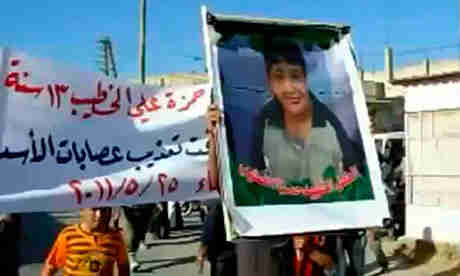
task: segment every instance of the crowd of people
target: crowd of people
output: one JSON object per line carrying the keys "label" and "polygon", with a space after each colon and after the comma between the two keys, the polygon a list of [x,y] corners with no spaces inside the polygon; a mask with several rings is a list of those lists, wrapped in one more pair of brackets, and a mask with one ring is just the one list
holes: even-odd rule
{"label": "crowd of people", "polygon": [[[65,275],[114,275],[114,268],[117,272],[116,276],[128,275],[140,267],[136,257],[137,251],[146,247],[145,243],[146,235],[150,232],[154,238],[163,238],[167,237],[169,229],[168,202],[162,202],[158,204],[148,204],[111,208],[107,207],[85,208],[79,210],[79,222],[73,225],[68,226],[61,230],[47,256],[41,256],[46,258],[40,275],[54,275],[60,271]],[[12,214],[0,213],[0,237],[2,244],[2,252],[9,252],[2,256],[2,275],[11,276],[18,276],[22,258],[21,242],[31,238],[23,233],[22,214]],[[176,203],[174,212],[180,212]],[[166,229],[159,231],[160,225]],[[179,221],[175,227],[181,226]]]}
{"label": "crowd of people", "polygon": [[[368,240],[383,271],[388,270],[388,263],[381,248],[379,229],[361,230],[351,230],[339,233],[294,234],[270,239],[227,241],[222,202],[210,209],[205,221],[197,256],[200,271],[208,260],[210,264],[210,276],[250,275],[277,276],[356,276],[363,275],[365,245]],[[318,114],[319,105],[309,93],[306,78],[305,64],[299,61],[299,57],[291,55],[296,51],[288,49],[291,56],[282,56],[273,51],[268,56],[266,72],[269,86],[273,99],[272,106],[277,108],[279,114],[270,112],[269,124],[265,124],[259,135],[259,146],[270,160],[270,164],[264,163],[267,159],[259,155],[257,169],[268,169],[280,177],[296,173],[303,177],[312,175],[321,176],[322,167],[332,163],[339,172],[343,167],[351,164],[356,160],[348,160],[345,148],[351,147],[350,143],[343,139],[330,116],[321,118]],[[116,270],[118,276],[125,276],[136,270],[139,266],[136,256],[138,249],[143,246],[146,234],[157,226],[151,221],[168,224],[168,216],[159,210],[168,208],[163,202],[160,206],[156,204],[149,204],[118,208],[121,214],[114,216],[112,208],[107,207],[85,208],[81,209],[79,223],[65,227],[58,235],[41,271],[41,276],[51,276],[62,270],[64,275],[112,276]],[[220,184],[218,180],[217,130],[222,116],[216,105],[210,105],[207,112],[207,130],[209,150],[208,169],[209,181],[220,192]],[[289,159],[298,158],[297,167],[292,165],[286,166],[285,155],[279,154],[279,150],[287,152],[293,142],[302,149],[300,155],[294,149]],[[257,265],[248,265],[243,256],[254,255],[257,263],[270,268],[257,272]],[[313,136],[320,141],[327,140],[327,148],[311,147],[303,150],[304,145],[317,145],[309,140]],[[20,233],[19,229],[11,228],[0,228],[2,234],[8,231],[16,235]],[[20,221],[15,215],[9,215],[0,221]],[[314,166],[302,167],[304,157],[309,159],[309,164],[315,163],[318,167]],[[18,245],[5,240],[1,244],[13,247]],[[18,266],[13,260],[2,258],[4,262]],[[16,270],[1,275],[18,275]],[[280,133],[279,124],[284,125]],[[3,268],[12,266],[6,264]]]}

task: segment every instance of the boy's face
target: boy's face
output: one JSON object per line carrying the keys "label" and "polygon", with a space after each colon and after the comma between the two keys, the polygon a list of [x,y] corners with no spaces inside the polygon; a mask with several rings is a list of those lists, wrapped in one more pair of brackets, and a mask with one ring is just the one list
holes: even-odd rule
{"label": "boy's face", "polygon": [[81,223],[84,223],[90,230],[94,230],[106,227],[108,226],[110,221],[111,215],[111,208],[107,207],[103,207],[99,208],[84,208],[80,210],[80,219]]}
{"label": "boy's face", "polygon": [[307,109],[309,103],[308,90],[308,86],[302,66],[293,64],[289,64],[282,60],[281,62],[272,64],[268,76],[269,84],[272,95],[281,103],[284,112],[293,115],[298,115],[304,113]]}

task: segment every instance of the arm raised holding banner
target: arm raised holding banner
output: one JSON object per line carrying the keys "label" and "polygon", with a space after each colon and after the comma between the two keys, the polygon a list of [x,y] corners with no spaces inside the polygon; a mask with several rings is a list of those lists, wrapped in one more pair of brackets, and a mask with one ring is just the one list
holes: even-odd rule
{"label": "arm raised holding banner", "polygon": [[220,192],[218,180],[217,153],[217,127],[220,122],[220,112],[215,104],[213,104],[208,107],[207,115],[206,113],[207,121],[207,131],[209,147],[208,171],[209,183],[210,188],[213,187],[217,188]]}
{"label": "arm raised holding banner", "polygon": [[[208,259],[211,264],[211,275],[222,275],[223,271],[229,275],[236,275],[236,257],[234,249],[234,245],[230,242],[226,241],[226,234],[224,224],[224,218],[222,204],[220,201],[210,212],[206,219],[201,239],[201,243],[197,253],[197,261],[200,267],[200,272],[204,271],[203,270],[205,259]],[[206,114],[207,122],[207,133],[209,141],[208,178],[210,189],[217,189],[218,192],[221,193],[218,174],[217,149],[217,128],[220,122],[220,113],[216,105],[210,105]]]}

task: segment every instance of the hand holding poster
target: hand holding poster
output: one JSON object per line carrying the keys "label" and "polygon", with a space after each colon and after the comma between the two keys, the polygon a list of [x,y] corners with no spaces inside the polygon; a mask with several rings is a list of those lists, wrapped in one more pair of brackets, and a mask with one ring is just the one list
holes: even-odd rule
{"label": "hand holding poster", "polygon": [[98,74],[81,72],[49,61],[37,59],[22,53],[0,48],[0,157],[2,181],[0,188],[0,210],[5,212],[48,211],[103,205],[129,205],[147,202],[215,197],[209,190],[206,179],[207,152],[205,134],[204,114],[210,98],[209,85],[174,87],[161,89],[110,79]]}
{"label": "hand holding poster", "polygon": [[296,21],[216,15],[206,13],[205,38],[208,53],[208,65],[212,67],[213,86],[217,103],[224,112],[224,124],[221,129],[220,144],[221,181],[224,188],[224,199],[237,234],[243,236],[258,236],[361,228],[381,225],[383,218],[389,216],[375,151],[369,132],[367,111],[354,60],[348,26]]}

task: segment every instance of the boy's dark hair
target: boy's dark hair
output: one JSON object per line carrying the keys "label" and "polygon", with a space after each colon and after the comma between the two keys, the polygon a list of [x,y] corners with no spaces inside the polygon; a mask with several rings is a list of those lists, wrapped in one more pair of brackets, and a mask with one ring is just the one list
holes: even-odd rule
{"label": "boy's dark hair", "polygon": [[291,41],[287,40],[269,40],[265,42],[263,53],[266,71],[268,75],[273,64],[279,63],[284,61],[289,64],[298,65],[302,67],[304,75],[306,75],[306,66],[304,58],[301,50],[297,44]]}

